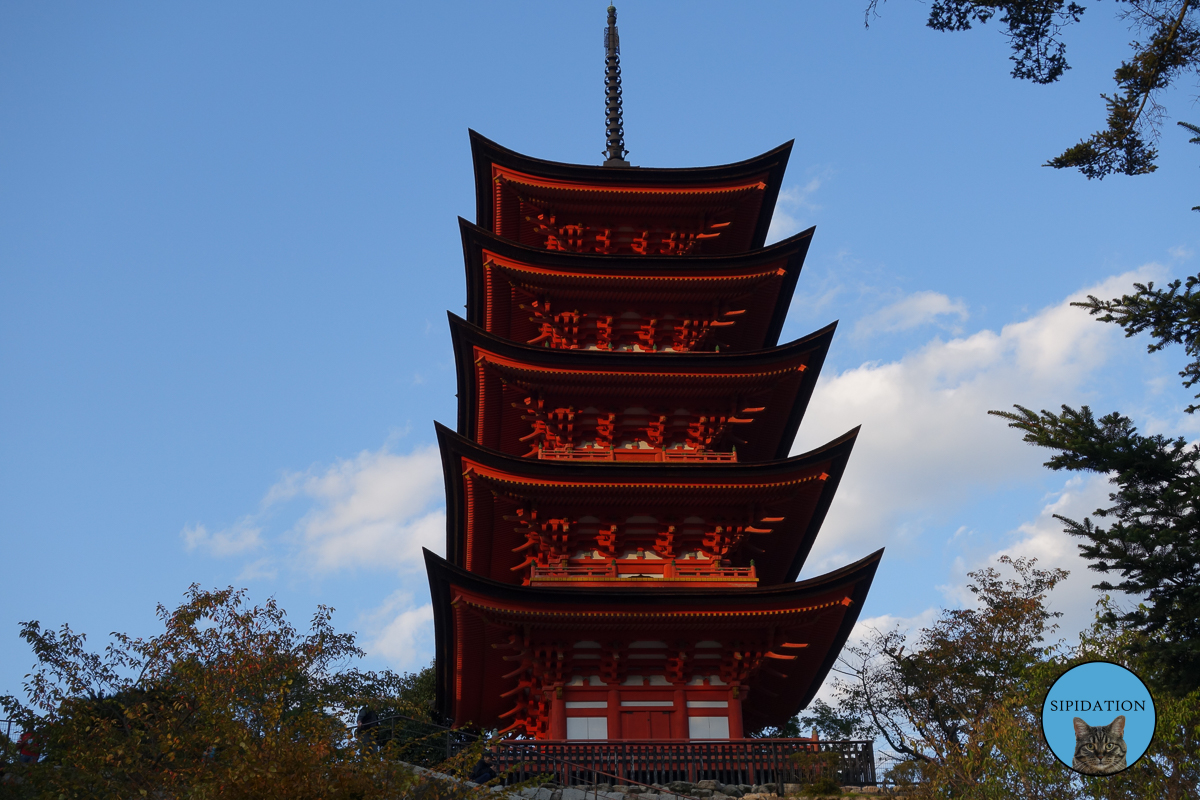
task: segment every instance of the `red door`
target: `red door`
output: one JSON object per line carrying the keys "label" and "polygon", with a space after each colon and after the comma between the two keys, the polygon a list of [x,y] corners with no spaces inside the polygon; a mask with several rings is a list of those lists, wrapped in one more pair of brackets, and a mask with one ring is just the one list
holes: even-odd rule
{"label": "red door", "polygon": [[642,739],[665,740],[671,740],[670,711],[650,710],[638,710],[634,711],[622,710],[622,739]]}

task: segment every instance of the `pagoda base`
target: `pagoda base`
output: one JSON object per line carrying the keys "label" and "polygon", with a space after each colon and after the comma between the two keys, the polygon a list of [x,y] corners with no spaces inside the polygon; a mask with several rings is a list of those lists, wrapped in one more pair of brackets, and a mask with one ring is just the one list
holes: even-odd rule
{"label": "pagoda base", "polygon": [[[495,745],[495,764],[502,769],[513,768],[511,783],[546,775],[561,786],[630,785],[667,785],[675,782],[694,784],[707,780],[741,787],[772,786],[769,790],[783,796],[785,784],[807,784],[816,776],[814,770],[834,768],[839,785],[869,786],[877,784],[872,741],[821,741],[813,739],[762,738],[700,741],[600,740],[581,741],[507,740]],[[827,762],[818,756],[828,753],[838,754]],[[795,754],[812,754],[813,759],[795,759]],[[689,793],[676,786],[676,793]]]}

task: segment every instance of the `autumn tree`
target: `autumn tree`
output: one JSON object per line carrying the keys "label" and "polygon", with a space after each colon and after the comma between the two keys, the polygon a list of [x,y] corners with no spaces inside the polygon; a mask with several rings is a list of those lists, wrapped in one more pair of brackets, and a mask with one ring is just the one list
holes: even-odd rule
{"label": "autumn tree", "polygon": [[1040,700],[1033,690],[1056,645],[1046,640],[1056,631],[1055,614],[1046,607],[1047,594],[1066,576],[1066,571],[1038,569],[1035,560],[1000,558],[1016,575],[1008,578],[992,567],[970,573],[969,589],[978,606],[944,610],[933,624],[911,635],[897,630],[871,631],[860,644],[847,647],[839,663],[837,687],[842,715],[863,719],[903,763],[928,796],[968,796],[977,786],[1018,787],[1022,781],[1058,785],[1071,779],[1046,748],[1030,748],[1027,741]]}
{"label": "autumn tree", "polygon": [[146,640],[116,633],[103,653],[89,651],[85,638],[65,625],[57,630],[45,630],[36,622],[23,623],[20,636],[31,646],[38,663],[26,681],[26,701],[10,696],[0,699],[6,712],[37,733],[45,755],[41,763],[24,770],[14,791],[37,797],[76,798],[116,797],[329,798],[399,797],[417,790],[426,798],[458,796],[462,789],[421,779],[383,749],[362,746],[347,727],[357,708],[367,700],[401,708],[405,698],[391,690],[404,687],[406,679],[393,673],[362,672],[349,665],[362,654],[352,634],[336,632],[331,625],[332,609],[319,608],[305,634],[295,629],[274,601],[251,607],[240,590],[203,591],[193,585],[179,608],[157,610],[165,631]]}
{"label": "autumn tree", "polygon": [[[1156,171],[1156,142],[1167,110],[1158,101],[1165,89],[1200,70],[1200,3],[1196,0],[1116,0],[1115,13],[1128,23],[1134,35],[1130,55],[1114,70],[1114,91],[1102,95],[1107,115],[1105,127],[1050,159],[1045,166],[1079,169],[1086,177],[1100,179],[1113,174],[1138,175]],[[935,31],[960,32],[996,20],[1011,44],[1012,77],[1044,85],[1058,81],[1069,67],[1063,31],[1083,19],[1086,7],[1070,0],[932,0],[926,24]],[[867,23],[878,11],[880,0],[869,0],[866,13]]]}
{"label": "autumn tree", "polygon": [[[1144,757],[1124,772],[1101,781],[1097,794],[1109,800],[1156,798],[1163,800],[1182,800],[1200,797],[1200,688],[1187,694],[1154,691],[1156,724],[1154,737]],[[1081,635],[1079,644],[1068,653],[1059,669],[1065,669],[1078,663],[1101,660],[1119,664],[1154,682],[1158,682],[1160,665],[1153,657],[1146,657],[1156,649],[1143,640],[1163,636],[1130,629],[1115,628],[1103,620],[1118,612],[1110,597],[1105,596],[1098,602],[1097,622]]]}
{"label": "autumn tree", "polygon": [[1099,598],[1097,621],[1074,645],[1046,641],[1053,631],[1053,614],[1046,609],[1046,594],[1064,573],[1038,570],[1032,561],[1006,561],[1016,571],[1016,579],[1003,579],[991,568],[971,574],[977,608],[944,610],[932,625],[908,635],[895,630],[873,632],[859,645],[848,649],[839,663],[835,691],[839,698],[838,715],[863,714],[897,759],[885,776],[913,800],[951,797],[978,800],[1142,800],[1148,798],[1183,800],[1200,796],[1200,689],[1187,695],[1155,693],[1156,733],[1146,753],[1119,776],[1089,777],[1077,775],[1053,756],[1041,733],[1040,706],[1056,679],[1073,666],[1096,660],[1118,663],[1142,675],[1152,675],[1155,668],[1132,641],[1148,634],[1114,628],[1101,620],[1113,609],[1110,597]]}

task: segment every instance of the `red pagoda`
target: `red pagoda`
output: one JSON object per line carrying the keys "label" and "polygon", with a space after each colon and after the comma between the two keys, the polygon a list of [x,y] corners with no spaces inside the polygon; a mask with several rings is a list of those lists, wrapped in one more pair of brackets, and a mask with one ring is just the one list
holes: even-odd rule
{"label": "red pagoda", "polygon": [[460,221],[467,277],[467,319],[450,316],[458,376],[458,432],[437,426],[448,498],[446,559],[426,553],[435,617],[438,706],[455,726],[470,725],[524,738],[627,740],[741,739],[749,731],[782,724],[810,702],[837,657],[860,612],[882,552],[818,578],[796,582],[835,493],[857,435],[856,429],[811,452],[787,457],[833,336],[834,325],[782,346],[777,343],[813,231],[763,247],[792,143],[736,165],[686,169],[634,168],[624,160],[615,12],[609,8],[607,161],[600,167],[552,163],[514,153],[472,132],[478,225]]}

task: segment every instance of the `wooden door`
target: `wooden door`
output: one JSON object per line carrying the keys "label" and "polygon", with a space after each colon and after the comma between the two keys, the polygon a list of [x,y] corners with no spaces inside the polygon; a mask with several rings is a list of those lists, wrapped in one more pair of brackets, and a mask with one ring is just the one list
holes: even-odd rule
{"label": "wooden door", "polygon": [[671,739],[671,730],[670,721],[672,712],[665,710],[639,710],[622,710],[622,739],[642,739],[665,740]]}

